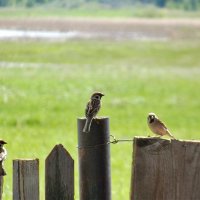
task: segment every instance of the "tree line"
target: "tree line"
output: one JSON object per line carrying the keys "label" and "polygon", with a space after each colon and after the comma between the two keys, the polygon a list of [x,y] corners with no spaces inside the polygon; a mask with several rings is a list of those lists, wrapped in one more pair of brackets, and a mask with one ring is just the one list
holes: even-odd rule
{"label": "tree line", "polygon": [[111,8],[134,5],[140,4],[145,5],[154,5],[161,8],[165,7],[172,8],[177,8],[187,10],[197,10],[200,6],[200,0],[0,0],[0,5],[1,7],[10,6],[20,6],[31,7],[41,5],[49,4],[65,6],[69,8],[78,7],[84,5],[82,4],[96,3],[100,5],[106,5],[111,7]]}

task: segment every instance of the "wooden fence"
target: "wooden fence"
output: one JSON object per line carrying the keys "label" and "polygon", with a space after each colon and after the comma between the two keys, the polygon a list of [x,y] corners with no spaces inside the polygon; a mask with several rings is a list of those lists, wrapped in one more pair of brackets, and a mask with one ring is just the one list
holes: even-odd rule
{"label": "wooden fence", "polygon": [[133,148],[132,180],[131,185],[131,200],[200,200],[200,141],[192,141],[166,140],[151,138],[135,138]]}
{"label": "wooden fence", "polygon": [[[60,144],[61,145],[56,145],[46,159],[45,164],[45,200],[74,200],[74,161],[70,155],[64,147]],[[39,162],[38,158],[33,160],[13,160],[13,200],[39,200]],[[2,198],[2,192],[1,194],[1,200]],[[1,188],[3,185],[1,183]],[[3,177],[0,178],[3,180]],[[3,183],[3,181],[0,182]]]}
{"label": "wooden fence", "polygon": [[[130,197],[131,200],[200,200],[200,142],[196,141],[189,141],[167,140],[155,138],[143,138],[135,137],[133,144],[133,155]],[[81,200],[111,200],[110,152],[109,134],[109,120],[106,118],[93,122],[91,129],[92,135],[79,135],[79,144],[78,148],[79,154],[79,168],[80,182],[79,187]],[[65,148],[61,144],[55,146],[46,159],[45,164],[45,200],[74,200],[74,161]],[[39,200],[39,159],[32,160],[13,160],[13,200]],[[84,125],[84,119],[78,119],[78,134],[83,134],[82,129]],[[2,195],[3,177],[0,177],[0,192]]]}

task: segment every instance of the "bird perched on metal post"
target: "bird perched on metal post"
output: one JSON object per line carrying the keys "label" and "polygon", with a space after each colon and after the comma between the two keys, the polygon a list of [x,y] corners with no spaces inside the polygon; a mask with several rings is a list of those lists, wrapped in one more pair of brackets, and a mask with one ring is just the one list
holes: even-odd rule
{"label": "bird perched on metal post", "polygon": [[151,113],[149,113],[147,119],[147,121],[148,125],[152,132],[158,135],[162,136],[167,135],[174,139],[175,139],[173,135],[170,132],[163,122],[160,120],[159,119],[156,115],[157,114]]}
{"label": "bird perched on metal post", "polygon": [[4,147],[3,148],[4,144],[8,144],[3,140],[0,140],[0,176],[5,176],[6,174],[6,173],[3,167],[3,162],[6,158],[7,152],[5,148]]}
{"label": "bird perched on metal post", "polygon": [[93,118],[95,118],[101,107],[101,98],[106,95],[102,94],[104,93],[98,92],[94,92],[96,93],[93,93],[88,103],[87,104],[85,111],[86,120],[85,125],[83,129],[83,132],[87,133],[90,132],[90,128]]}

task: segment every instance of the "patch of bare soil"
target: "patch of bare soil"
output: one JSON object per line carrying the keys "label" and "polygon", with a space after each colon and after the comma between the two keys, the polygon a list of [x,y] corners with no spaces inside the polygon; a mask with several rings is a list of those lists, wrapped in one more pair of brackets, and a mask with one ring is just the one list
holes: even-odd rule
{"label": "patch of bare soil", "polygon": [[132,36],[157,38],[172,39],[200,39],[200,20],[196,19],[101,19],[79,18],[58,18],[38,19],[30,18],[28,19],[0,19],[0,29],[8,29],[27,30],[58,31],[62,32],[75,31],[86,33],[92,33],[103,36],[109,39],[115,38],[116,39],[131,39]]}

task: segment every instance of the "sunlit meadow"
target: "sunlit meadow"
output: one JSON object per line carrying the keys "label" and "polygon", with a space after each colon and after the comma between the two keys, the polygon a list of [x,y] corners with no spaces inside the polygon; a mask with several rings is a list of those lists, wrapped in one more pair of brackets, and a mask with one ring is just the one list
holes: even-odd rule
{"label": "sunlit meadow", "polygon": [[[104,92],[103,105],[99,116],[110,116],[110,132],[118,138],[132,138],[136,136],[147,136],[151,134],[146,124],[146,117],[149,112],[155,112],[167,125],[177,139],[200,139],[200,117],[199,113],[200,107],[200,43],[191,41],[150,42],[146,41],[135,42],[81,41],[55,42],[2,42],[0,44],[0,137],[7,141],[8,156],[5,165],[8,174],[5,178],[4,191],[4,200],[10,200],[12,195],[12,160],[18,158],[40,158],[40,179],[41,199],[44,199],[44,160],[55,144],[62,143],[75,160],[76,194],[78,200],[78,171],[77,148],[77,117],[83,116],[86,103],[91,93],[96,90]],[[112,194],[114,200],[129,199],[132,147],[131,143],[120,144],[111,145],[112,181]]]}

